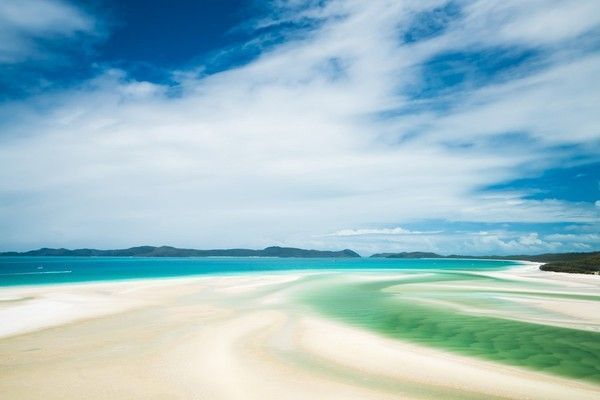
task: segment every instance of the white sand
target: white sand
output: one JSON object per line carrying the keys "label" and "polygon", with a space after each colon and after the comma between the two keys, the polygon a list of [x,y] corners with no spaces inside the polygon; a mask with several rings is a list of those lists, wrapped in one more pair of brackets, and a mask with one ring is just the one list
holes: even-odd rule
{"label": "white sand", "polygon": [[[302,283],[305,273],[214,277],[0,289],[0,332],[5,336],[0,342],[0,399],[57,399],[74,398],[97,399],[334,399],[487,399],[497,396],[508,399],[594,399],[600,397],[600,386],[575,381],[453,354],[391,339],[316,316],[290,301],[290,296]],[[561,305],[561,301],[551,299],[544,303],[530,306],[565,310],[571,319],[590,321],[594,309]],[[567,278],[567,284],[557,286],[569,291],[575,283],[585,290],[593,290],[596,281],[574,282]],[[523,279],[546,279],[537,273],[517,271]],[[363,279],[374,279],[373,274],[365,274]],[[509,270],[500,274],[516,274]]]}
{"label": "white sand", "polygon": [[492,396],[498,396],[517,399],[528,398],[552,399],[563,400],[567,398],[588,399],[597,399],[598,389],[567,380],[478,360],[385,338],[324,320],[307,318],[303,322],[303,343],[311,352],[341,364],[348,365],[370,374],[386,376],[399,381],[413,381],[425,384]]}

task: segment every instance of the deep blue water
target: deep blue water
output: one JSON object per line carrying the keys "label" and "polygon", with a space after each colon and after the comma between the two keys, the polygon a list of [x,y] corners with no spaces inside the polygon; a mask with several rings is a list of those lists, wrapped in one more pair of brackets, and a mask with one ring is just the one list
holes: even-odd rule
{"label": "deep blue water", "polygon": [[270,258],[146,258],[124,257],[0,257],[0,286],[50,284],[150,278],[172,277],[260,272],[271,272],[293,270],[386,270],[439,269],[462,270],[500,269],[515,265],[515,262],[506,261],[445,259],[395,259],[363,258],[340,259]]}

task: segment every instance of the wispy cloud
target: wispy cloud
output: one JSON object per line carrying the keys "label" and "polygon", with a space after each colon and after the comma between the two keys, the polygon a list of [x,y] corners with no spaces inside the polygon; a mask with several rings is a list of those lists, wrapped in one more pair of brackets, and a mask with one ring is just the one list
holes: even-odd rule
{"label": "wispy cloud", "polygon": [[334,236],[338,237],[357,236],[389,235],[412,235],[431,234],[440,233],[440,231],[426,231],[428,232],[420,231],[412,231],[399,227],[392,228],[364,229],[343,229],[323,236]]}
{"label": "wispy cloud", "polygon": [[[588,222],[598,219],[598,208],[592,204],[547,199],[529,200],[518,193],[484,194],[477,189],[521,176],[521,166],[547,165],[549,149],[574,145],[597,146],[599,89],[596,77],[600,62],[595,52],[581,50],[574,59],[564,56],[568,41],[598,27],[598,19],[585,10],[585,23],[575,29],[569,19],[559,19],[551,34],[543,37],[534,29],[515,36],[511,29],[527,30],[523,16],[534,15],[533,24],[546,24],[548,2],[510,2],[503,6],[501,19],[493,2],[475,2],[462,9],[439,32],[407,43],[402,39],[417,15],[444,6],[443,1],[336,1],[306,6],[300,18],[318,18],[319,24],[296,25],[304,33],[265,47],[254,61],[209,75],[203,65],[172,72],[173,85],[132,80],[125,71],[110,69],[72,89],[7,104],[0,113],[3,121],[0,139],[0,222],[4,248],[31,247],[39,244],[112,246],[145,243],[169,243],[194,247],[259,246],[279,242],[296,245],[335,246],[335,240],[377,235],[435,248],[518,250],[515,244],[542,249],[535,237],[452,237],[461,243],[459,247],[421,235],[403,235],[402,228],[379,228],[394,223],[430,218],[459,221]],[[432,99],[417,95],[424,84],[423,67],[431,58],[449,53],[516,45],[542,49],[543,65],[511,75],[493,73],[483,82],[464,77],[450,92],[439,91]],[[508,132],[523,132],[537,150],[520,147],[510,150],[491,144],[490,139]],[[400,247],[400,242],[360,244],[365,249]],[[277,8],[269,23],[297,18]],[[65,33],[89,28],[84,17]],[[567,7],[572,2],[552,2],[552,7]],[[314,236],[337,232],[314,243]],[[597,2],[581,2],[594,9]],[[341,229],[367,226],[373,229]]]}
{"label": "wispy cloud", "polygon": [[78,8],[62,0],[5,0],[0,3],[0,63],[16,63],[33,59],[43,59],[49,56],[49,52],[56,51],[56,45],[52,51],[51,42],[57,40],[71,39],[76,35],[93,33],[97,27],[94,18]]}

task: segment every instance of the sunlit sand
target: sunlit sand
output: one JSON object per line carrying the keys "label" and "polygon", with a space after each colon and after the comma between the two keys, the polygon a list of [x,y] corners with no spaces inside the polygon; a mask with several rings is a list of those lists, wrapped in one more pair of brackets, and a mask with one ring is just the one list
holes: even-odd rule
{"label": "sunlit sand", "polygon": [[[600,277],[555,276],[528,268],[515,268],[507,271],[467,273],[468,279],[459,272],[441,272],[446,278],[440,280],[436,273],[296,272],[274,274],[172,279],[4,288],[0,290],[0,316],[3,322],[0,343],[0,397],[8,399],[56,399],[75,398],[98,399],[171,398],[208,399],[294,399],[323,398],[350,399],[596,399],[600,394],[599,318],[597,312]],[[587,344],[588,354],[573,344],[572,351],[582,356],[561,362],[579,362],[582,369],[560,369],[515,360],[500,350],[491,356],[467,351],[450,338],[429,343],[414,333],[390,333],[362,320],[359,312],[352,319],[334,308],[319,307],[317,293],[336,288],[392,282],[383,292],[392,301],[409,302],[433,313],[442,312],[457,316],[459,322],[486,321],[488,330],[495,327],[491,321],[544,327],[548,335],[556,334],[555,329],[579,333],[597,341]],[[470,301],[479,293],[487,293],[488,302]],[[534,346],[522,338],[514,346]]]}

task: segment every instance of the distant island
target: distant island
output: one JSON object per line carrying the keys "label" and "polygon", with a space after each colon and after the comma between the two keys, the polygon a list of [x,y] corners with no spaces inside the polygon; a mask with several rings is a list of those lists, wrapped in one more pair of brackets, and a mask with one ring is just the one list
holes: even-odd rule
{"label": "distant island", "polygon": [[[43,248],[24,252],[0,252],[0,256],[60,256],[83,257],[267,257],[290,258],[361,258],[358,253],[349,249],[334,251],[312,250],[288,247],[272,246],[261,250],[249,249],[215,249],[209,250],[187,249],[165,246],[138,246],[125,249],[108,250],[88,249]],[[549,253],[536,255],[480,256],[458,255],[442,255],[431,252],[401,252],[397,253],[381,253],[373,254],[370,258],[409,258],[482,259],[529,261],[543,263],[540,269],[546,271],[591,274],[600,274],[600,252],[568,253]]]}
{"label": "distant island", "polygon": [[153,246],[139,246],[130,248],[113,250],[81,249],[76,249],[72,250],[61,248],[57,249],[49,248],[45,248],[23,252],[1,252],[0,256],[65,256],[88,257],[276,257],[287,258],[291,257],[302,258],[358,258],[361,256],[352,250],[346,249],[339,251],[332,251],[310,250],[287,247],[272,246],[261,250],[245,249],[220,249],[208,250],[186,249],[164,246],[157,247]]}
{"label": "distant island", "polygon": [[378,253],[370,256],[376,258],[450,258],[473,259],[519,260],[544,263],[539,269],[546,271],[591,274],[600,274],[600,252],[557,253],[549,253],[537,255],[520,255],[498,256],[475,256],[453,255],[444,256],[436,253],[426,252],[402,252],[400,253]]}

